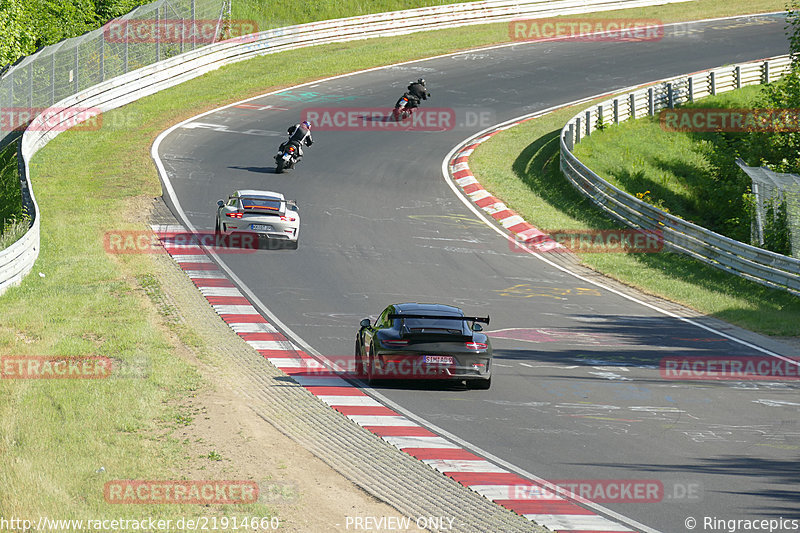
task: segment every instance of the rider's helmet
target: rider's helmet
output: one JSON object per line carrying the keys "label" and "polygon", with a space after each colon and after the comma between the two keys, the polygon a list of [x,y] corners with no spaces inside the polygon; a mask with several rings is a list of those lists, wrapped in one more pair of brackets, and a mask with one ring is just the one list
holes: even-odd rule
{"label": "rider's helmet", "polygon": [[303,121],[301,124],[306,127],[309,131],[311,128],[311,124],[307,121]]}
{"label": "rider's helmet", "polygon": [[417,81],[417,83],[421,84],[421,85],[425,86],[425,80],[423,78],[419,78]]}

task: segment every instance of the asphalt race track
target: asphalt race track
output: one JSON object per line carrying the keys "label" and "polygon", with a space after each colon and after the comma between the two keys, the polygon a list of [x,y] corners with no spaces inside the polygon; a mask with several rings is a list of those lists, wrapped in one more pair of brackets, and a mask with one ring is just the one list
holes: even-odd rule
{"label": "asphalt race track", "polygon": [[[685,517],[725,519],[800,518],[798,447],[800,440],[800,402],[797,383],[671,382],[660,378],[658,363],[664,356],[761,355],[758,351],[654,310],[565,273],[528,254],[518,253],[466,208],[441,176],[442,160],[453,147],[472,134],[500,121],[604,92],[698,70],[787,53],[783,19],[773,16],[675,26],[658,42],[542,42],[479,50],[333,79],[263,97],[200,117],[173,131],[160,145],[160,155],[183,211],[197,230],[213,230],[215,202],[237,188],[273,189],[298,202],[303,218],[299,249],[223,255],[223,260],[284,324],[318,352],[331,356],[351,355],[359,319],[379,313],[389,303],[405,301],[439,302],[461,306],[468,315],[491,315],[495,361],[492,390],[478,391],[413,382],[379,387],[376,392],[409,413],[518,468],[549,480],[660,480],[664,486],[663,502],[608,502],[601,505],[661,532],[686,531]],[[315,142],[296,170],[276,176],[272,158],[287,129],[307,108],[391,108],[409,81],[424,76],[433,96],[423,107],[456,109],[457,127],[447,131],[314,131]],[[779,354],[794,355],[790,348],[778,347]]]}

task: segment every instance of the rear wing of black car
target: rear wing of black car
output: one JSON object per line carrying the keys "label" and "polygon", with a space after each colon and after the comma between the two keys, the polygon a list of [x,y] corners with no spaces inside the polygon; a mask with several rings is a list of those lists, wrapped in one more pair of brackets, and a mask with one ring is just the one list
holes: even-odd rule
{"label": "rear wing of black car", "polygon": [[488,325],[490,320],[490,316],[483,317],[461,316],[435,315],[421,314],[389,314],[387,318],[390,320],[395,319],[424,319],[447,320],[478,322],[483,323]]}

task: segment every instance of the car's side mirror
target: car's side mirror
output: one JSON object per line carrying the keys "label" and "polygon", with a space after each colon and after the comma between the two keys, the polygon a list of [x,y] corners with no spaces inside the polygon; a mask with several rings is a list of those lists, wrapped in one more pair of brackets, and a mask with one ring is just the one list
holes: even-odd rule
{"label": "car's side mirror", "polygon": [[218,200],[217,204],[219,207],[223,207],[224,205],[224,204],[223,200],[219,199],[221,200]]}
{"label": "car's side mirror", "polygon": [[472,330],[476,332],[480,332],[483,331],[483,328],[479,323],[475,322],[472,326]]}
{"label": "car's side mirror", "polygon": [[365,318],[361,320],[360,323],[361,328],[366,328],[370,327],[371,323],[369,318]]}

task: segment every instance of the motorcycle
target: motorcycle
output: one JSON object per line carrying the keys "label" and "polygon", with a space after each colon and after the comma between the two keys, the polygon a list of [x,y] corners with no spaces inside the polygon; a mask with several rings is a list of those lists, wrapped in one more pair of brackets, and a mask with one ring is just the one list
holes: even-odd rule
{"label": "motorcycle", "polygon": [[296,164],[300,159],[300,146],[294,141],[286,143],[275,157],[276,165],[276,173],[281,173],[285,170],[293,169]]}
{"label": "motorcycle", "polygon": [[411,103],[407,95],[403,95],[398,101],[395,106],[392,116],[395,121],[399,122],[407,118],[412,116],[415,107],[413,103]]}

